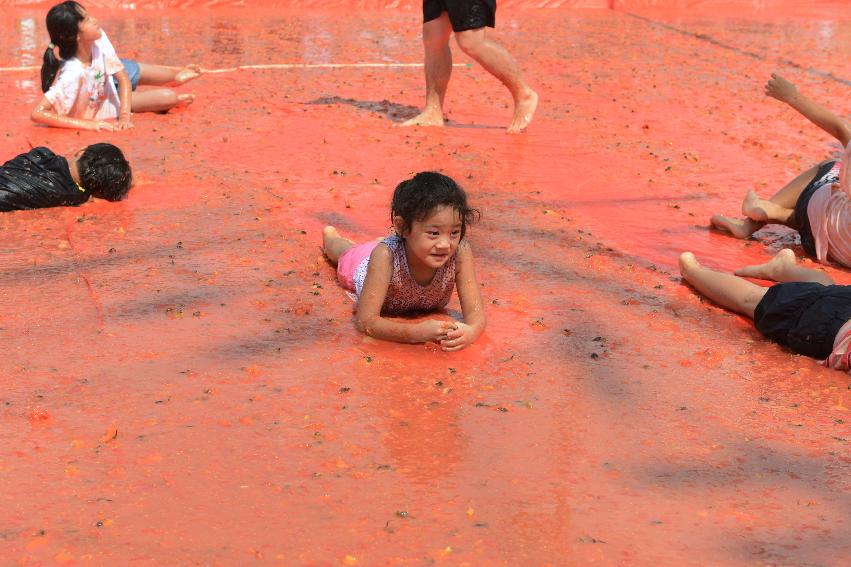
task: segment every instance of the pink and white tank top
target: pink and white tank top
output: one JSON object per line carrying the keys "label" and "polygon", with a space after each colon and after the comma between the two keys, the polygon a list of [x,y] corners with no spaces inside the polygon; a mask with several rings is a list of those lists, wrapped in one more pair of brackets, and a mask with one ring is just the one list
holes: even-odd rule
{"label": "pink and white tank top", "polygon": [[[431,311],[444,308],[452,296],[455,281],[457,252],[442,266],[436,270],[433,279],[426,285],[421,285],[411,276],[403,238],[391,234],[381,242],[391,250],[393,261],[393,269],[384,303],[382,307],[382,314],[393,315],[421,311]],[[358,264],[353,279],[357,296],[361,295],[368,267],[368,260]],[[461,246],[467,245],[462,241]]]}

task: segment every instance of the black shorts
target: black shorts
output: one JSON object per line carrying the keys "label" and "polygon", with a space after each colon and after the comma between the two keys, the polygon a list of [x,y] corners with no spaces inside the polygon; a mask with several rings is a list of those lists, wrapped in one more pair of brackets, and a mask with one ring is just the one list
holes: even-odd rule
{"label": "black shorts", "polygon": [[807,282],[778,283],[770,288],[755,309],[754,318],[755,327],[766,337],[787,347],[798,353],[818,359],[826,359],[832,351],[835,338],[840,328],[851,319],[851,286],[837,285],[825,285]]}
{"label": "black shorts", "polygon": [[423,0],[423,20],[425,24],[440,17],[443,12],[447,12],[454,32],[459,32],[495,26],[496,0]]}
{"label": "black shorts", "polygon": [[800,237],[802,246],[805,252],[812,257],[816,257],[816,246],[807,211],[808,204],[816,190],[829,183],[835,183],[839,181],[837,175],[827,175],[835,165],[836,161],[829,161],[820,166],[814,177],[800,195],[796,203],[794,210],[794,217]]}

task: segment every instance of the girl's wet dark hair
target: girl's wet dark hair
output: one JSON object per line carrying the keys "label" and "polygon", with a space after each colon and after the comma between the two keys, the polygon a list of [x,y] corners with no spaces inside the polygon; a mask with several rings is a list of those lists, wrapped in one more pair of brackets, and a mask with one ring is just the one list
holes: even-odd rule
{"label": "girl's wet dark hair", "polygon": [[465,191],[453,180],[448,176],[435,172],[420,172],[413,177],[400,183],[395,189],[391,204],[391,223],[396,216],[401,217],[403,224],[403,230],[409,230],[413,222],[425,220],[435,209],[441,206],[448,206],[459,212],[462,221],[461,232],[461,239],[465,234],[467,225],[475,222],[482,216],[479,210],[469,207]]}
{"label": "girl's wet dark hair", "polygon": [[76,162],[80,179],[80,185],[88,192],[94,196],[111,201],[118,201],[124,198],[129,190],[132,183],[132,174],[130,166],[120,149],[109,143],[98,143],[86,147]]}
{"label": "girl's wet dark hair", "polygon": [[[75,58],[77,51],[77,37],[79,29],[79,24],[84,18],[84,8],[76,1],[66,1],[52,7],[47,13],[46,25],[52,44],[45,50],[41,70],[41,85],[43,93],[49,90],[59,70],[67,59]],[[57,58],[53,45],[58,49],[60,58]]]}

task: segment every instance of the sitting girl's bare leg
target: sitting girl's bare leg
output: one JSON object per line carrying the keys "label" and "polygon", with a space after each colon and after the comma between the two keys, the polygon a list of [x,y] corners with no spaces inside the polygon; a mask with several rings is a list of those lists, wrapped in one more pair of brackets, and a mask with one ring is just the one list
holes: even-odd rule
{"label": "sitting girl's bare leg", "polygon": [[335,227],[329,225],[323,228],[323,251],[326,256],[335,266],[341,255],[355,244],[353,242],[340,236]]}
{"label": "sitting girl's bare leg", "polygon": [[683,278],[699,292],[723,307],[749,317],[753,318],[755,308],[768,289],[755,284],[735,275],[718,272],[702,267],[691,252],[684,252],[679,259],[680,270]]}
{"label": "sitting girl's bare leg", "polygon": [[743,267],[733,272],[738,276],[769,280],[780,282],[813,282],[825,285],[831,285],[836,282],[824,271],[803,267],[798,265],[793,251],[789,249],[782,249],[769,261],[763,264]]}
{"label": "sitting girl's bare leg", "polygon": [[139,63],[140,70],[139,85],[153,85],[160,86],[170,84],[177,85],[181,85],[203,74],[203,70],[197,65],[189,65],[179,68]]}
{"label": "sitting girl's bare leg", "polygon": [[737,238],[744,239],[749,237],[767,222],[784,224],[788,223],[798,199],[805,188],[814,178],[823,162],[800,174],[783,187],[768,200],[760,199],[753,190],[748,191],[742,205],[742,211],[746,218],[738,219],[721,215],[713,215],[710,220],[711,226],[730,233]]}
{"label": "sitting girl's bare leg", "polygon": [[194,100],[195,96],[191,94],[179,94],[171,89],[164,88],[141,91],[134,91],[132,94],[131,111],[135,113],[146,112],[165,112],[178,105],[183,104],[191,104]]}

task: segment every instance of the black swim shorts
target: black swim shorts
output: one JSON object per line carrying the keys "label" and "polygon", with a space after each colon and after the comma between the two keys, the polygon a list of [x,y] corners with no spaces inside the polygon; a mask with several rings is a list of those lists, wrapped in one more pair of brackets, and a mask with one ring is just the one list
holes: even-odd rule
{"label": "black swim shorts", "polygon": [[814,177],[800,195],[796,203],[794,210],[794,218],[800,237],[802,246],[805,252],[812,257],[816,257],[816,249],[815,242],[807,212],[808,204],[816,190],[829,183],[838,183],[838,176],[830,173],[836,161],[829,161],[820,166]]}
{"label": "black swim shorts", "polygon": [[778,283],[769,289],[755,309],[754,320],[756,328],[766,337],[787,347],[800,354],[806,355],[820,360],[828,357],[832,351],[835,338],[840,328],[851,319],[851,286],[837,285],[825,285],[809,282]]}
{"label": "black swim shorts", "polygon": [[443,12],[447,12],[453,31],[459,32],[495,26],[496,0],[423,0],[423,19],[424,23],[437,19]]}

